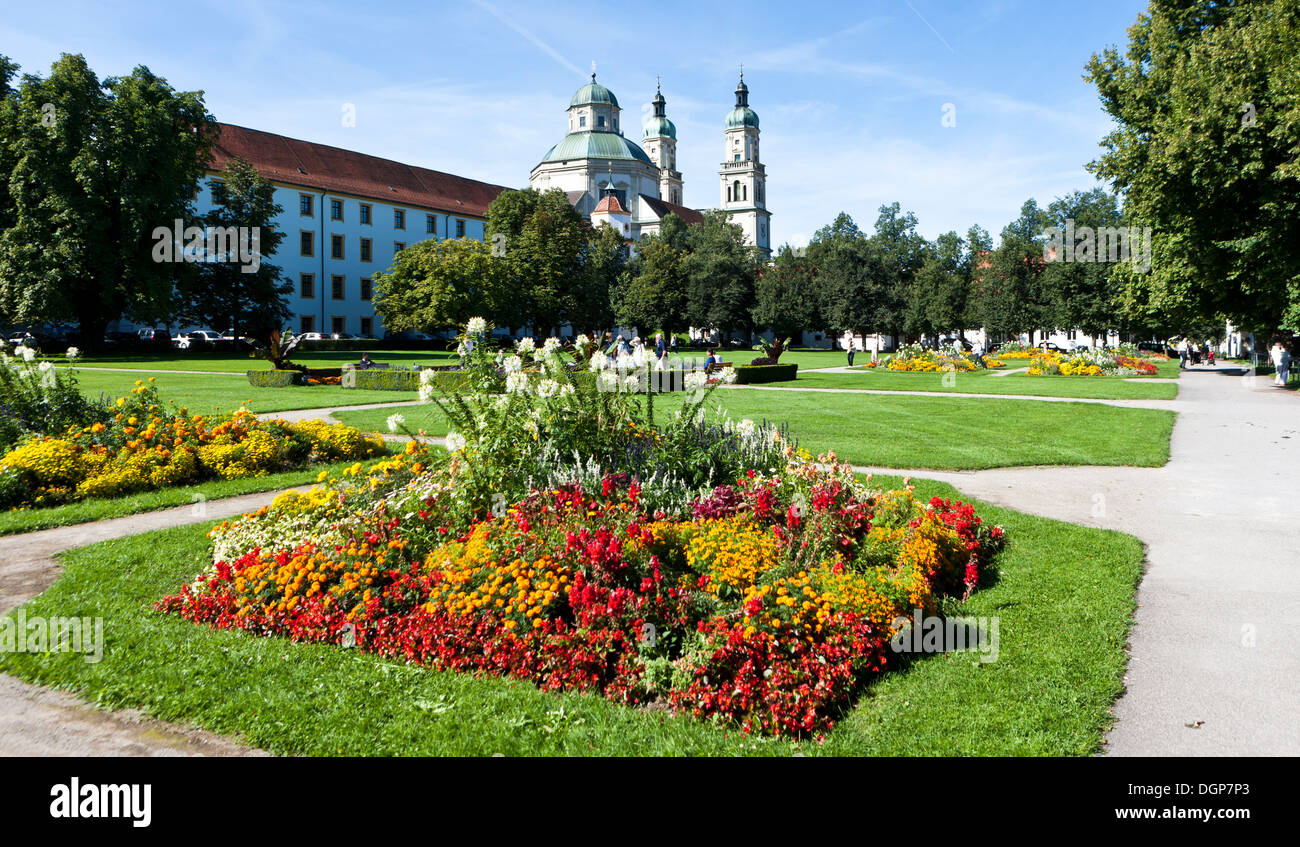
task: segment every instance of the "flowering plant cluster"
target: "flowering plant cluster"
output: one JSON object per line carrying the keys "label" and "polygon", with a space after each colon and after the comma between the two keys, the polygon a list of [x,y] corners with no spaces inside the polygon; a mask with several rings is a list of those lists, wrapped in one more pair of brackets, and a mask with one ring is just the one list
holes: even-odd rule
{"label": "flowering plant cluster", "polygon": [[[902,372],[970,372],[979,368],[979,364],[973,355],[956,348],[926,349],[916,344],[902,346],[888,361],[886,367],[890,370]],[[1004,368],[1004,363],[998,359],[987,358],[984,363],[987,368]]]}
{"label": "flowering plant cluster", "polygon": [[1143,359],[1124,354],[1116,350],[1084,350],[1064,355],[1053,352],[1035,353],[1031,359],[1028,375],[1101,376],[1155,375],[1158,371],[1156,365]]}
{"label": "flowering plant cluster", "polygon": [[763,734],[799,735],[827,730],[871,677],[888,666],[888,641],[915,608],[936,612],[944,596],[963,597],[976,588],[1003,539],[1001,528],[987,526],[967,504],[937,499],[920,503],[909,489],[887,492],[870,488],[831,455],[812,463],[793,455],[776,472],[747,471],[668,510],[649,505],[636,477],[609,473],[591,483],[538,489],[471,520],[461,519],[455,461],[437,461],[413,441],[404,455],[304,493],[286,494],[269,508],[214,529],[214,564],[157,607],[207,625],[357,648],[431,667],[528,679],[545,690],[587,690],[630,705],[654,703]]}
{"label": "flowering plant cluster", "polygon": [[[74,370],[70,367],[58,368],[49,360],[37,361],[37,350],[17,344],[11,357],[0,339],[0,452],[9,449],[26,437],[64,431],[68,426],[83,426],[107,419],[107,411],[102,404],[90,401],[79,391]],[[79,349],[72,347],[64,355],[71,364],[80,356]]]}
{"label": "flowering plant cluster", "polygon": [[313,421],[292,424],[281,421],[261,421],[245,409],[228,416],[189,415],[186,409],[165,410],[151,378],[148,383],[137,381],[129,396],[119,398],[110,406],[104,420],[85,426],[72,426],[57,435],[32,436],[0,457],[0,507],[31,506],[40,507],[91,497],[108,497],[217,478],[226,479],[257,476],[314,462],[368,457],[384,451],[382,442],[349,427]]}

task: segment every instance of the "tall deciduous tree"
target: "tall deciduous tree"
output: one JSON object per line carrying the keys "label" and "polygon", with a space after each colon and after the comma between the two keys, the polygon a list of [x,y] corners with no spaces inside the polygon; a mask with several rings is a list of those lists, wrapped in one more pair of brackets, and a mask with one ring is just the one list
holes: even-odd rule
{"label": "tall deciduous tree", "polygon": [[[264,258],[274,253],[285,236],[275,228],[274,221],[283,208],[274,201],[274,186],[260,175],[249,161],[234,158],[215,184],[213,208],[202,218],[208,231],[224,237],[225,249],[200,266],[195,286],[190,290],[186,312],[198,323],[220,330],[230,329],[234,335],[265,339],[271,331],[282,329],[290,313],[286,298],[293,290],[291,283],[284,279],[280,268]],[[258,254],[252,261],[240,251],[255,247]],[[228,253],[232,241],[239,247],[234,254]],[[255,231],[257,235],[255,246],[252,237]]]}
{"label": "tall deciduous tree", "polygon": [[1046,321],[1041,282],[1044,265],[1044,234],[1049,219],[1032,198],[1022,206],[1021,215],[1002,231],[1000,245],[979,265],[974,312],[980,323],[991,333],[998,336],[1013,335],[1043,327]]}
{"label": "tall deciduous tree", "polygon": [[1,177],[12,191],[13,223],[0,234],[0,310],[7,320],[32,323],[70,319],[79,321],[85,347],[99,345],[108,322],[122,315],[148,321],[168,319],[175,308],[177,275],[185,266],[153,260],[153,230],[190,217],[196,186],[208,159],[215,125],[205,110],[200,92],[178,92],[143,66],[126,76],[99,81],[81,56],[64,55],[54,64],[48,77],[24,76],[11,105],[3,110],[4,127],[0,133],[13,169]]}
{"label": "tall deciduous tree", "polygon": [[758,252],[746,244],[743,228],[732,223],[724,210],[705,212],[703,222],[688,228],[689,252],[683,261],[688,280],[687,315],[693,326],[716,328],[724,334],[749,334],[754,326],[751,313],[754,296],[754,286],[758,265]]}
{"label": "tall deciduous tree", "polygon": [[374,306],[388,330],[434,332],[461,327],[473,316],[487,317],[500,325],[504,323],[499,316],[509,313],[509,302],[514,295],[507,266],[503,259],[492,255],[492,246],[476,239],[427,239],[399,251],[390,270],[373,276]]}
{"label": "tall deciduous tree", "polygon": [[659,232],[644,238],[638,243],[636,256],[631,262],[626,286],[619,292],[617,317],[621,324],[639,327],[647,331],[661,329],[670,334],[688,329],[687,306],[688,278],[684,263],[686,252],[684,248],[686,228],[677,216],[670,213],[664,220]]}
{"label": "tall deciduous tree", "polygon": [[[528,322],[536,334],[549,335],[562,324],[575,319],[580,321],[585,310],[578,300],[584,295],[572,283],[581,276],[591,229],[558,188],[542,192],[527,190],[501,192],[489,206],[486,233],[488,242],[504,261],[507,271],[517,290],[520,323]],[[498,321],[513,326],[516,320]]]}
{"label": "tall deciduous tree", "polygon": [[778,339],[789,338],[799,340],[804,330],[811,330],[822,326],[816,267],[803,250],[795,251],[787,245],[778,251],[774,264],[761,268],[755,287],[753,319],[757,329],[770,328]]}
{"label": "tall deciduous tree", "polygon": [[1105,152],[1089,167],[1123,193],[1129,222],[1153,228],[1153,265],[1149,273],[1121,265],[1115,273],[1125,284],[1124,305],[1131,316],[1153,325],[1171,321],[1187,323],[1224,316],[1241,326],[1270,330],[1284,323],[1300,329],[1300,61],[1300,9],[1293,0],[1240,0],[1230,3],[1207,0],[1154,0],[1129,31],[1129,45],[1123,55],[1114,47],[1092,57],[1087,70],[1117,128],[1102,143]]}
{"label": "tall deciduous tree", "polygon": [[886,330],[879,322],[886,274],[879,252],[847,213],[840,212],[833,222],[815,232],[806,251],[808,259],[817,270],[817,287],[824,320],[836,331],[849,330],[859,334]]}

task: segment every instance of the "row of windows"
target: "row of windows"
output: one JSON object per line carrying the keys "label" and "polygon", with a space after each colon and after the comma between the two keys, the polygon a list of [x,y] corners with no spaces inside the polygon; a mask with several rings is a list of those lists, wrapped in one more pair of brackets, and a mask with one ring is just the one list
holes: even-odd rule
{"label": "row of windows", "polygon": [[[300,215],[306,217],[314,217],[314,195],[300,193]],[[330,197],[330,220],[344,222],[344,200]],[[369,226],[372,222],[372,203],[359,203],[359,223]],[[394,228],[406,230],[406,211],[402,209],[393,209]],[[436,234],[437,230],[436,214],[426,214],[426,234]],[[456,237],[464,237],[466,221],[462,219],[456,219]],[[219,183],[213,183],[214,198]]]}
{"label": "row of windows", "polygon": [[[330,316],[330,333],[341,334],[347,332],[346,318],[342,316]],[[360,317],[359,322],[359,334],[364,337],[373,337],[373,317]],[[316,332],[314,315],[300,315],[300,333]]]}
{"label": "row of windows", "polygon": [[[300,257],[315,257],[315,232],[307,230],[300,230]],[[345,236],[340,234],[330,234],[330,259],[345,260]],[[373,250],[373,240],[368,238],[361,238],[359,260],[363,262],[372,262]],[[394,254],[406,248],[406,242],[393,241]],[[463,222],[458,221],[457,234],[458,238],[464,237]]]}
{"label": "row of windows", "polygon": [[[331,300],[346,300],[346,275],[331,275]],[[305,299],[313,299],[315,295],[315,275],[311,273],[300,273],[300,296]],[[371,301],[373,297],[373,286],[371,278],[363,277],[360,281],[359,293],[361,301]]]}

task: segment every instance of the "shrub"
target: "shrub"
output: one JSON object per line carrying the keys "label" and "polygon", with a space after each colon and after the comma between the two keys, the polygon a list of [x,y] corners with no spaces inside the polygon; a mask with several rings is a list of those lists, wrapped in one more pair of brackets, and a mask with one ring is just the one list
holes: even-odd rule
{"label": "shrub", "polygon": [[349,365],[342,369],[342,387],[349,388],[416,392],[420,389],[422,374],[429,374],[423,378],[427,383],[441,390],[454,391],[468,387],[470,380],[462,371],[456,370],[381,368],[359,369]]}
{"label": "shrub", "polygon": [[[78,389],[75,373],[71,368],[59,369],[49,361],[36,362],[34,349],[16,346],[13,357],[4,352],[0,341],[0,450],[8,450],[26,436],[58,433],[72,426],[83,426],[107,419],[107,410],[101,405],[87,400]],[[66,355],[70,361],[77,357],[77,350],[71,347]]]}
{"label": "shrub", "polygon": [[247,374],[250,384],[255,387],[261,387],[280,388],[303,384],[303,373],[293,370],[249,370]]}
{"label": "shrub", "polygon": [[736,383],[746,385],[795,380],[797,377],[798,363],[784,364],[755,364],[760,360],[756,359],[754,364],[746,365],[739,365],[735,367],[736,377]]}

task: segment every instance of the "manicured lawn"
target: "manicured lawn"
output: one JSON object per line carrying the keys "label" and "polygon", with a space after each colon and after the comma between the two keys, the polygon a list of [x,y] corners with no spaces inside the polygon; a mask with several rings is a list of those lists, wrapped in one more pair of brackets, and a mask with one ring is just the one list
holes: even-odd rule
{"label": "manicured lawn", "polygon": [[[137,369],[152,372],[171,371],[194,371],[242,373],[250,369],[265,369],[270,365],[263,360],[232,353],[186,353],[178,351],[168,354],[129,354],[77,359],[77,368]],[[371,357],[375,362],[399,364],[406,366],[416,363],[445,365],[455,360],[455,354],[443,351],[393,351],[371,350]],[[294,352],[293,362],[310,367],[329,368],[359,361],[362,351],[306,351]],[[62,357],[50,357],[58,365],[68,364]]]}
{"label": "manicured lawn", "polygon": [[[1123,408],[1103,405],[999,399],[839,394],[730,388],[716,391],[708,403],[723,405],[733,417],[786,422],[801,446],[817,454],[833,449],[839,457],[855,464],[896,468],[969,469],[1029,465],[1118,465],[1161,466],[1168,461],[1174,412]],[[411,429],[422,428],[434,435],[445,434],[448,425],[435,405],[335,413],[336,418],[358,428],[386,432],[386,418],[399,410]],[[656,413],[670,414],[681,400],[667,395],[656,403]]]}
{"label": "manicured lawn", "polygon": [[277,490],[314,482],[321,470],[329,470],[334,475],[341,473],[342,469],[354,464],[354,459],[246,479],[211,481],[196,485],[174,487],[109,499],[91,499],[50,508],[13,510],[0,512],[0,536],[90,522],[244,494]]}
{"label": "manicured lawn", "polygon": [[127,394],[137,380],[155,376],[160,395],[167,402],[186,407],[192,412],[206,414],[216,411],[228,412],[247,400],[249,409],[258,413],[334,406],[415,400],[415,392],[376,391],[345,389],[338,386],[309,386],[278,388],[252,387],[245,375],[197,374],[140,371],[136,373],[87,369],[78,369],[77,378],[82,392],[92,398],[102,396],[112,399]]}
{"label": "manicured lawn", "polygon": [[991,371],[950,374],[946,381],[943,374],[894,372],[883,370],[863,370],[841,373],[801,373],[796,380],[773,384],[808,389],[830,388],[987,394],[1104,399],[1172,399],[1177,395],[1178,384],[1137,382],[1122,378],[1039,376]]}
{"label": "manicured lawn", "polygon": [[[1010,545],[997,561],[998,580],[972,597],[960,614],[998,617],[999,660],[981,664],[974,653],[929,656],[880,678],[823,743],[762,740],[665,712],[623,707],[595,696],[546,694],[525,683],[431,671],[336,647],[216,631],[151,611],[154,601],[192,579],[207,560],[206,526],[180,528],[98,544],[63,556],[65,571],[52,587],[25,607],[28,615],[103,617],[106,647],[103,661],[94,665],[71,653],[0,654],[0,669],[39,684],[57,685],[103,707],[135,707],[155,717],[231,735],[282,755],[790,755],[1090,755],[1099,751],[1113,700],[1121,692],[1126,640],[1144,551],[1131,537],[978,505],[981,514],[1007,528]],[[954,496],[950,487],[922,481],[918,493]]]}

